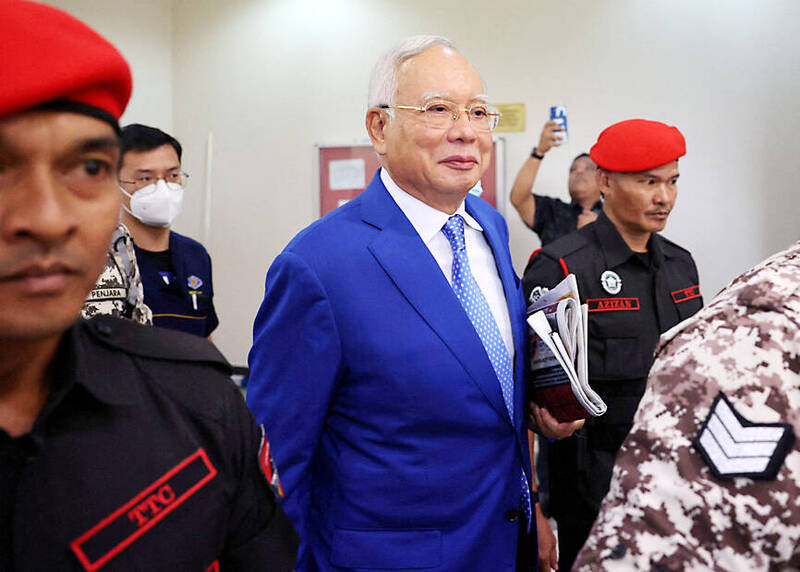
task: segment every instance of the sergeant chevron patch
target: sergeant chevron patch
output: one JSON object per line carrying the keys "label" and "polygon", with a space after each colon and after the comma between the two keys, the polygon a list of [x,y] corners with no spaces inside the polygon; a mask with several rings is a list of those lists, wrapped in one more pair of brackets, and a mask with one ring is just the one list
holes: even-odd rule
{"label": "sergeant chevron patch", "polygon": [[792,425],[779,423],[762,424],[750,422],[738,413],[724,394],[720,392],[712,404],[709,414],[693,443],[717,478],[747,477],[757,479],[774,480],[795,440]]}

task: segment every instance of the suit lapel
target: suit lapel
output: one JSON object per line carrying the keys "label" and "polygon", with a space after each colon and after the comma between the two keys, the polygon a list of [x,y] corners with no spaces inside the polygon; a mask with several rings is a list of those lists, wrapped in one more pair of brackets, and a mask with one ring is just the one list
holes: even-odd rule
{"label": "suit lapel", "polygon": [[511,324],[515,350],[514,363],[514,426],[519,427],[522,422],[522,417],[526,407],[525,400],[524,356],[527,330],[519,318],[523,311],[520,306],[518,285],[518,280],[511,263],[506,244],[499,232],[497,226],[473,206],[477,201],[468,196],[466,203],[466,209],[469,214],[474,217],[484,230],[484,235],[493,253],[497,270],[503,286]]}
{"label": "suit lapel", "polygon": [[503,418],[511,422],[503,400],[499,383],[485,350],[468,317],[458,301],[450,285],[433,257],[413,227],[393,200],[376,175],[369,187],[362,195],[362,213],[364,221],[382,230],[368,247],[370,251],[387,274],[408,301],[448,347],[490,403]]}

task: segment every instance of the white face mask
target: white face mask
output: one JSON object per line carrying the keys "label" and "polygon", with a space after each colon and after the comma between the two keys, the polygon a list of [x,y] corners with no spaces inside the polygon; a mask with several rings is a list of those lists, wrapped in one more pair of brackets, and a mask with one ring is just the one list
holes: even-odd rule
{"label": "white face mask", "polygon": [[130,210],[123,205],[124,209],[143,223],[150,226],[168,227],[181,212],[183,199],[183,187],[176,183],[168,183],[159,178],[155,183],[142,188],[130,194],[124,189],[120,188],[123,193],[130,198]]}

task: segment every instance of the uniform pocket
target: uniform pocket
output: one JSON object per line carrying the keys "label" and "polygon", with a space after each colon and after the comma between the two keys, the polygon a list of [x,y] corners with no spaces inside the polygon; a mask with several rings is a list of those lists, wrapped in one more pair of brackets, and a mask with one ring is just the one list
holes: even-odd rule
{"label": "uniform pocket", "polygon": [[335,529],[334,533],[330,560],[332,565],[346,567],[371,569],[421,569],[441,566],[441,530],[367,530]]}
{"label": "uniform pocket", "polygon": [[650,365],[649,358],[653,351],[647,351],[642,346],[643,342],[641,336],[637,336],[637,322],[628,316],[616,316],[617,320],[613,321],[604,316],[600,319],[589,319],[589,367],[590,377],[606,380],[622,380],[646,377]]}
{"label": "uniform pocket", "polygon": [[619,378],[624,379],[645,377],[648,371],[649,363],[645,363],[640,337],[606,337],[605,341],[604,370],[606,378]]}

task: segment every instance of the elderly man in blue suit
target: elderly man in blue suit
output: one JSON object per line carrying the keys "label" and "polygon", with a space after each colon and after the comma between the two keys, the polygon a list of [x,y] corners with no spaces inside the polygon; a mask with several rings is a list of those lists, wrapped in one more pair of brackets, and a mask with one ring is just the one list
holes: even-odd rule
{"label": "elderly man in blue suit", "polygon": [[507,571],[535,569],[537,561],[527,433],[524,375],[526,329],[524,297],[509,256],[507,227],[502,217],[484,201],[468,193],[488,168],[497,113],[487,102],[481,77],[445,38],[417,36],[406,40],[378,61],[371,77],[366,127],[383,166],[361,195],[300,232],[274,261],[267,275],[265,297],[255,321],[248,402],[259,422],[264,423],[285,493],[284,507],[302,537],[298,570],[378,570]]}

